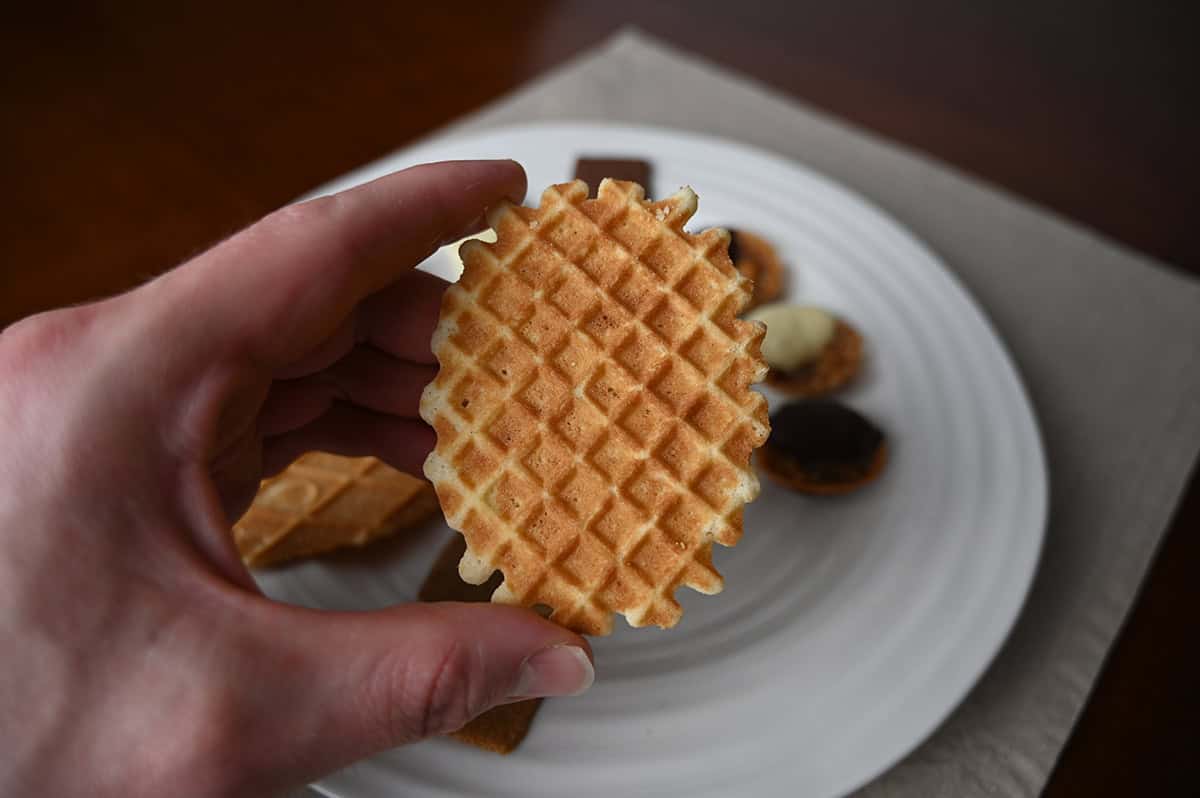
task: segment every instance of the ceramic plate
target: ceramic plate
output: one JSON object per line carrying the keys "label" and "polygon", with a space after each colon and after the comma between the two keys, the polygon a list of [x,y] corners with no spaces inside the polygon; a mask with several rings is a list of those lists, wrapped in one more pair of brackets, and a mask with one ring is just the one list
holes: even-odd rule
{"label": "ceramic plate", "polygon": [[[868,343],[869,367],[843,400],[876,421],[889,434],[892,462],[878,483],[843,499],[807,499],[764,481],[762,496],[746,510],[744,539],[737,547],[714,552],[727,588],[714,598],[681,590],[684,617],[674,630],[631,629],[620,620],[612,637],[594,640],[598,680],[587,696],[546,702],[522,748],[503,758],[441,738],[382,754],[329,777],[316,787],[330,796],[596,796],[836,796],[858,787],[902,758],[936,728],[987,668],[1014,622],[1034,573],[1046,520],[1047,492],[1044,458],[1033,412],[1008,354],[975,302],[929,249],[867,200],[801,165],[741,144],[676,131],[595,124],[546,124],[502,129],[429,143],[396,154],[314,192],[327,193],[415,163],[452,158],[512,157],[526,165],[533,203],[543,186],[570,179],[579,154],[642,156],[654,164],[653,196],[665,196],[686,182],[698,192],[701,206],[689,229],[718,225],[754,230],[773,242],[790,268],[789,299],[828,306],[858,326]],[[441,524],[363,555],[308,563],[260,576],[266,592],[282,600],[322,608],[365,609],[411,600],[448,531]],[[440,251],[424,267],[450,278],[454,262]]]}

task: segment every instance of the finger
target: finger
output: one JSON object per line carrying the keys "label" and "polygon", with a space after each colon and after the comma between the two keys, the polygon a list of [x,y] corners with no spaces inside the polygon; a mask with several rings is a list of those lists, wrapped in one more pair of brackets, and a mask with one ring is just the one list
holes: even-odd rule
{"label": "finger", "polygon": [[296,429],[263,440],[263,470],[266,475],[277,473],[306,451],[322,451],[349,456],[375,456],[397,469],[413,475],[421,475],[424,461],[436,443],[433,431],[423,422],[375,412],[336,401],[327,411],[311,422]]}
{"label": "finger", "polygon": [[469,236],[473,236],[481,232],[489,227],[485,214],[481,214],[457,235],[442,242],[442,246],[444,246],[458,241]]}
{"label": "finger", "polygon": [[512,161],[462,161],[415,166],[346,191],[283,208],[144,289],[158,295],[174,339],[204,361],[211,360],[213,351],[233,351],[272,372],[298,360],[332,335],[361,300],[390,284],[433,251],[440,242],[471,226],[484,209],[506,199],[520,201],[526,188],[523,170]]}
{"label": "finger", "polygon": [[370,346],[359,346],[327,370],[329,376],[337,385],[346,399],[352,403],[375,411],[410,418],[418,418],[419,403],[424,387],[436,377],[437,367],[410,362],[386,354]]}
{"label": "finger", "polygon": [[332,336],[295,362],[285,366],[276,373],[276,379],[290,379],[314,373],[327,368],[350,351],[355,343],[368,342],[396,357],[418,363],[434,363],[429,343],[440,312],[441,299],[448,284],[439,278],[423,272],[413,271],[403,275],[393,284],[364,300],[338,328]]}
{"label": "finger", "polygon": [[448,284],[440,278],[421,272],[413,272],[401,281],[371,296],[361,306],[359,312],[359,332],[360,338],[397,357],[420,363],[435,363],[430,344],[432,334],[438,320],[442,297]]}
{"label": "finger", "polygon": [[338,401],[346,402],[374,411],[406,418],[418,418],[419,401],[424,387],[437,375],[434,367],[412,363],[388,356],[370,346],[360,346],[353,349],[344,357],[323,371],[299,379],[274,381],[259,413],[259,432],[265,436],[276,436],[309,424],[325,413]]}
{"label": "finger", "polygon": [[[488,709],[518,697],[575,695],[589,688],[595,676],[588,645],[582,638],[524,609],[480,604],[411,604],[373,613],[324,613],[262,602],[260,633],[267,649],[258,655],[272,676],[261,685],[261,700],[279,710],[261,714],[246,743],[261,752],[276,751],[289,761],[263,764],[295,777],[310,778],[382,750],[454,730]],[[291,740],[291,751],[254,741]]]}
{"label": "finger", "polygon": [[357,320],[354,313],[343,321],[329,338],[317,344],[316,348],[292,362],[275,371],[273,375],[276,380],[288,380],[312,374],[327,368],[350,352],[357,342]]}

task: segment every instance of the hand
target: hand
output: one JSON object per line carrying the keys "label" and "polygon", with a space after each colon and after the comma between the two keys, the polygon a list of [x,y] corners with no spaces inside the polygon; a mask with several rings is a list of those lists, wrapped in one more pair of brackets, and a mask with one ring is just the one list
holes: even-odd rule
{"label": "hand", "polygon": [[157,280],[112,299],[28,318],[0,334],[0,738],[0,795],[261,795],[298,785],[371,753],[455,729],[485,709],[521,697],[577,693],[591,684],[590,650],[583,639],[525,610],[492,605],[414,604],[371,613],[319,612],[270,602],[258,592],[231,545],[230,524],[246,507],[260,479],[308,449],[375,455],[416,474],[434,436],[416,417],[419,393],[433,373],[429,344],[443,285],[411,268],[439,245],[478,229],[485,206],[525,193],[524,172],[513,162],[458,162],[415,167],[334,196],[287,207]]}

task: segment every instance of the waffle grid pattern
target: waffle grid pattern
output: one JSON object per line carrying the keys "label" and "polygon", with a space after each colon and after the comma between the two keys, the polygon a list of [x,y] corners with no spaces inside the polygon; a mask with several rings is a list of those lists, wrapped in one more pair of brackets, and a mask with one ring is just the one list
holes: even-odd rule
{"label": "waffle grid pattern", "polygon": [[234,535],[244,559],[252,565],[271,560],[276,546],[293,534],[308,533],[320,540],[340,544],[361,545],[389,531],[389,521],[410,506],[423,487],[420,480],[390,468],[376,458],[348,458],[313,451],[302,456],[279,475],[264,482],[253,504],[234,527]]}
{"label": "waffle grid pattern", "polygon": [[748,457],[767,437],[766,401],[748,388],[766,372],[758,352],[762,329],[736,319],[750,292],[725,255],[728,234],[714,229],[694,237],[681,230],[695,209],[695,196],[688,188],[664,202],[646,203],[637,184],[604,181],[598,200],[586,201],[587,187],[579,181],[546,189],[539,210],[503,206],[489,219],[500,235],[496,245],[467,244],[464,279],[448,291],[434,347],[443,369],[422,400],[422,413],[438,430],[438,448],[425,465],[451,525],[465,533],[469,550],[459,570],[467,581],[482,582],[498,567],[506,578],[492,598],[503,603],[551,606],[556,622],[588,633],[608,633],[613,611],[624,613],[632,625],[672,626],[682,613],[673,595],[679,584],[715,594],[723,584],[711,561],[711,542],[733,545],[741,535],[741,507],[759,491]]}

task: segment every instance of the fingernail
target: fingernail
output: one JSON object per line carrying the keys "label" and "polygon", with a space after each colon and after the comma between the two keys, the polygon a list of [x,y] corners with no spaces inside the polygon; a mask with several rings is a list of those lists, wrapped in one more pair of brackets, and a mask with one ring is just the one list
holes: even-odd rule
{"label": "fingernail", "polygon": [[578,695],[589,689],[594,680],[594,669],[585,652],[580,647],[565,644],[544,649],[530,656],[522,665],[512,697],[525,698]]}

